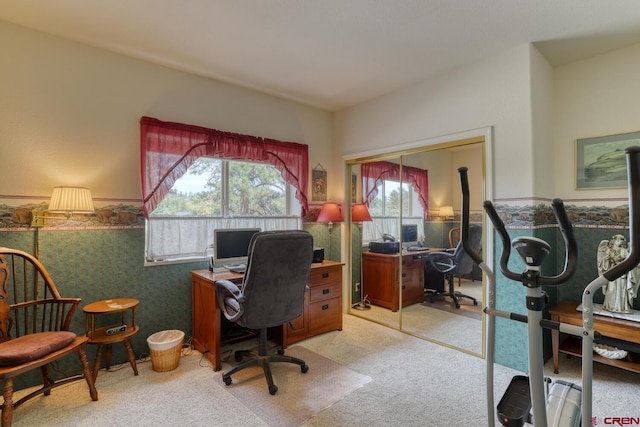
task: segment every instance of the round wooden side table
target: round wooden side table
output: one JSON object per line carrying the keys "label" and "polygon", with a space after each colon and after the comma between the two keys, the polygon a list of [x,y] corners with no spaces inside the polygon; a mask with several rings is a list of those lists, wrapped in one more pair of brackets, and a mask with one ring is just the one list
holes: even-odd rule
{"label": "round wooden side table", "polygon": [[[85,320],[86,334],[89,338],[88,343],[98,345],[96,356],[92,373],[95,382],[100,366],[103,346],[106,346],[106,366],[108,370],[111,366],[112,344],[114,343],[123,342],[127,352],[129,362],[136,376],[138,372],[135,359],[135,355],[131,346],[129,339],[139,332],[139,327],[136,323],[135,314],[135,310],[139,303],[138,299],[126,298],[118,298],[99,301],[88,304],[83,309],[86,316]],[[107,326],[96,326],[96,316],[117,314],[121,312],[120,323],[112,323]],[[113,322],[113,315],[108,319]]]}

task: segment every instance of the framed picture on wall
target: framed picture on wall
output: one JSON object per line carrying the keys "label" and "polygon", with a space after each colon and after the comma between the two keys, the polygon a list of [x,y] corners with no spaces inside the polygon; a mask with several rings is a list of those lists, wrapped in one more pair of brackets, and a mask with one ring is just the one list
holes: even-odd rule
{"label": "framed picture on wall", "polygon": [[576,189],[622,188],[627,186],[627,178],[625,148],[632,146],[640,146],[640,132],[629,133],[582,139],[576,140]]}
{"label": "framed picture on wall", "polygon": [[327,172],[322,166],[319,162],[312,171],[312,201],[327,201]]}
{"label": "framed picture on wall", "polygon": [[357,177],[354,173],[351,176],[351,201],[352,203],[356,203],[357,197]]}

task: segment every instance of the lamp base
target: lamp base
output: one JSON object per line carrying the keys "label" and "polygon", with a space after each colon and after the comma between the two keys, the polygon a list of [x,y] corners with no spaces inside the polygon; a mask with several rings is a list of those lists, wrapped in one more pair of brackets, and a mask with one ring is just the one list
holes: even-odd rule
{"label": "lamp base", "polygon": [[362,310],[362,311],[371,309],[371,306],[369,305],[365,302],[359,302],[353,305],[352,304],[352,308],[358,310]]}

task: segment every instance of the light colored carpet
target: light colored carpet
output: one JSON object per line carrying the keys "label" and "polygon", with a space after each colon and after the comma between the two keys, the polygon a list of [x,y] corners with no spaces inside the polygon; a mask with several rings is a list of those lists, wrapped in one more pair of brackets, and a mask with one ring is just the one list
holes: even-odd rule
{"label": "light colored carpet", "polygon": [[[286,354],[304,359],[310,370],[303,375],[298,365],[279,363],[272,364],[273,379],[279,389],[276,395],[270,395],[261,368],[255,367],[241,371],[233,376],[233,383],[227,387],[222,380],[221,372],[214,373],[209,362],[194,350],[181,357],[178,368],[165,372],[153,372],[150,363],[139,363],[139,376],[135,377],[128,364],[121,366],[117,372],[100,371],[96,384],[99,394],[99,402],[91,402],[85,381],[79,381],[55,390],[49,397],[32,400],[14,411],[14,426],[66,425],[83,426],[124,425],[147,426],[182,425],[264,425],[284,427],[301,426],[305,421],[371,381],[370,377],[356,372],[303,347],[293,346],[287,349]],[[252,341],[236,344],[236,347],[251,348]],[[14,401],[26,392],[20,391]]]}
{"label": "light colored carpet", "polygon": [[[350,315],[344,315],[344,329],[307,339],[290,348],[303,347],[350,370],[371,378],[370,382],[355,390],[301,424],[305,427],[349,426],[384,427],[388,426],[475,427],[487,425],[485,363],[483,359],[420,339]],[[85,383],[78,382],[54,390],[50,396],[37,398],[17,409],[14,418],[14,426],[217,426],[267,427],[271,425],[253,412],[257,402],[240,400],[222,385],[221,372],[214,372],[196,352],[181,358],[179,369],[167,372],[152,372],[150,363],[139,363],[139,376],[134,376],[128,364],[114,372],[100,372],[97,383],[100,401],[91,402]],[[604,417],[639,416],[640,375],[597,363],[594,367],[594,413],[600,425]],[[495,365],[495,403],[497,403],[512,377],[521,372]],[[552,361],[547,362],[545,372],[552,377],[575,379],[581,360],[561,358],[560,375],[552,375]],[[289,384],[277,375],[276,381],[284,395],[288,396]],[[273,397],[266,391],[258,396],[265,400]],[[302,376],[298,368],[294,367],[290,375]],[[282,412],[291,403],[286,400]]]}
{"label": "light colored carpet", "polygon": [[[441,343],[452,346],[480,355],[482,351],[482,283],[468,280],[462,280],[462,286],[456,286],[456,290],[478,298],[478,306],[473,306],[471,301],[467,299],[462,300],[460,309],[456,309],[450,297],[438,297],[433,303],[415,304],[402,308],[402,330]],[[354,315],[373,320],[382,324],[398,328],[400,323],[400,312],[395,312],[379,306],[372,305],[370,310],[362,311],[354,311]]]}
{"label": "light colored carpet", "polygon": [[227,387],[217,377],[215,382],[248,406],[253,412],[271,426],[290,427],[299,426],[305,421],[343,398],[355,390],[370,382],[371,378],[344,367],[333,361],[303,347],[295,346],[287,349],[286,354],[302,359],[308,364],[309,370],[306,374],[302,374],[299,366],[285,363],[276,363],[271,365],[271,371],[278,391],[274,396],[269,395],[266,381],[261,367],[254,367],[240,371],[233,375],[233,383]]}

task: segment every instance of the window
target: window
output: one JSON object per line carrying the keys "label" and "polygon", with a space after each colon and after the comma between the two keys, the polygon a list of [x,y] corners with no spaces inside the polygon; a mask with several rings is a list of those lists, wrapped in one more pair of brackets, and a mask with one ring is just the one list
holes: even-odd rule
{"label": "window", "polygon": [[256,163],[203,157],[196,160],[183,176],[177,180],[172,188],[149,216],[147,224],[147,261],[175,260],[182,258],[201,258],[213,241],[213,230],[217,228],[258,228],[262,230],[301,229],[300,205],[293,195],[296,191],[285,182],[278,170],[272,166]]}
{"label": "window", "polygon": [[379,239],[383,233],[389,234],[399,238],[400,219],[402,213],[402,224],[418,224],[418,236],[419,240],[423,240],[423,225],[424,212],[419,200],[418,194],[410,183],[404,182],[402,184],[398,181],[390,180],[384,180],[378,188],[378,191],[374,199],[369,203],[369,211],[372,217],[372,222],[363,222],[363,241],[366,242]]}
{"label": "window", "polygon": [[364,163],[361,168],[363,187],[363,201],[368,204],[373,221],[363,223],[363,242],[380,239],[383,233],[399,237],[400,229],[400,217],[402,213],[402,224],[418,224],[419,240],[423,239],[424,219],[428,210],[427,204],[428,196],[428,170],[407,166],[401,166],[396,163],[385,161]]}
{"label": "window", "polygon": [[189,125],[162,121],[144,116],[141,120],[141,158],[143,209],[146,220],[146,261],[156,261],[203,257],[207,248],[212,244],[214,228],[259,228],[263,230],[301,229],[301,217],[307,211],[308,149],[306,145],[226,132]]}

